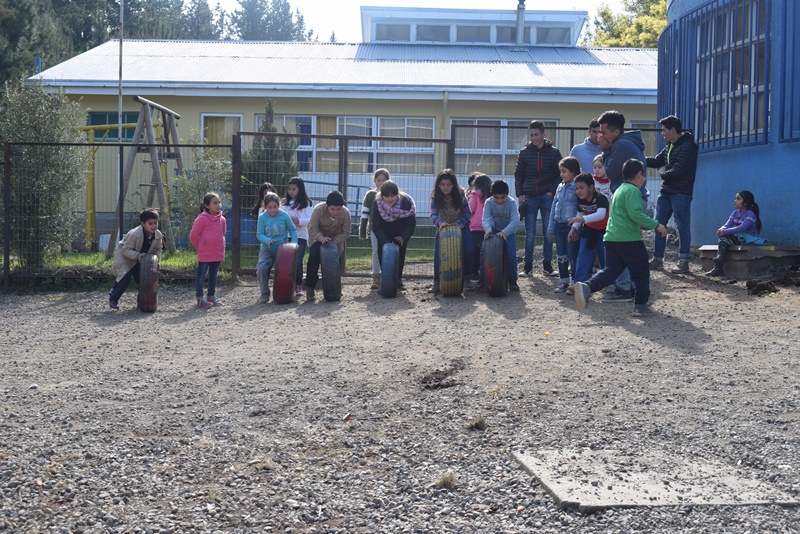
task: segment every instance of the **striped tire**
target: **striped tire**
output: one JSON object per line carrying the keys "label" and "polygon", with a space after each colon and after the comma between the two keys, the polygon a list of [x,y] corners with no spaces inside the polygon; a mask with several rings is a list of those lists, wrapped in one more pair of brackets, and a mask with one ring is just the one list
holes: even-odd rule
{"label": "striped tire", "polygon": [[[483,259],[483,274],[489,295],[493,297],[501,297],[507,295],[508,283],[508,274],[506,252],[506,241],[501,237],[493,235],[484,240],[482,249]],[[513,235],[508,238],[514,238]]]}
{"label": "striped tire", "polygon": [[295,281],[297,266],[299,247],[296,243],[288,243],[281,243],[277,251],[276,266],[273,288],[273,299],[276,304],[287,304],[293,302],[294,298]]}
{"label": "striped tire", "polygon": [[341,284],[341,265],[337,246],[333,243],[327,243],[320,246],[323,296],[326,301],[339,301],[342,295]]}
{"label": "striped tire", "polygon": [[137,305],[140,310],[144,312],[156,312],[158,301],[157,297],[159,277],[159,257],[154,254],[147,254],[142,259],[140,263],[140,269],[139,290],[137,298]]}
{"label": "striped tire", "polygon": [[399,269],[400,247],[395,243],[385,243],[382,248],[381,276],[380,293],[384,298],[391,298],[397,296],[399,281]]}
{"label": "striped tire", "polygon": [[463,262],[462,239],[462,229],[456,225],[449,225],[443,227],[438,230],[437,237],[439,241],[439,284],[442,295],[447,297],[461,295],[463,290]]}

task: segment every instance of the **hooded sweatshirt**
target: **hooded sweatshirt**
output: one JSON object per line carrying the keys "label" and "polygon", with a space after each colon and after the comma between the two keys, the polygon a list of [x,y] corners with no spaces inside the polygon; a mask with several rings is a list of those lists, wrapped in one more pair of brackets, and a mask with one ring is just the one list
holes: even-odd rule
{"label": "hooded sweatshirt", "polygon": [[[644,153],[645,146],[641,136],[641,132],[637,130],[632,130],[623,133],[617,139],[608,149],[603,151],[604,157],[604,164],[607,176],[610,180],[611,190],[613,194],[624,181],[622,173],[623,164],[629,159],[638,159],[646,167],[646,157]],[[646,184],[642,184],[641,190],[642,202],[645,203],[648,195]]]}
{"label": "hooded sweatshirt", "polygon": [[570,156],[574,157],[579,160],[581,172],[593,174],[593,167],[592,162],[596,156],[602,154],[602,148],[597,144],[591,142],[589,137],[586,137],[583,143],[574,146],[570,152]]}

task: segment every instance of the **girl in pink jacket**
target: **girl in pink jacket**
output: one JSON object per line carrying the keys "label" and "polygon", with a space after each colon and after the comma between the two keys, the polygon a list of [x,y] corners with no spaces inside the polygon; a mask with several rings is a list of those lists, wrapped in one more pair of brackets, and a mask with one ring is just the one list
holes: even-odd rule
{"label": "girl in pink jacket", "polygon": [[[196,289],[197,305],[203,309],[222,305],[221,301],[215,295],[219,266],[224,259],[225,249],[226,220],[222,214],[220,197],[215,193],[210,192],[204,196],[202,210],[194,222],[189,238],[197,253],[198,267],[196,277]],[[204,298],[203,285],[206,273],[208,273],[208,284],[207,299]]]}

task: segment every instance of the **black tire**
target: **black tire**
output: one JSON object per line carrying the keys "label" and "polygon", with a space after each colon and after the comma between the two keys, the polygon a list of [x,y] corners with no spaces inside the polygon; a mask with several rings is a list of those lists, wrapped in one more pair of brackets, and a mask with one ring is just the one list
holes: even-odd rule
{"label": "black tire", "polygon": [[299,247],[296,243],[281,243],[278,249],[276,261],[276,267],[273,286],[273,299],[276,304],[287,304],[294,301],[295,279],[297,270],[297,266]]}
{"label": "black tire", "polygon": [[385,243],[382,248],[381,276],[380,293],[383,297],[388,298],[396,297],[398,291],[399,281],[399,273],[400,247],[395,243]]}
{"label": "black tire", "polygon": [[341,272],[341,265],[337,246],[333,243],[327,243],[320,246],[323,296],[326,301],[339,301],[342,295]]}
{"label": "black tire", "polygon": [[456,225],[448,225],[439,229],[437,233],[437,238],[439,242],[439,285],[442,295],[448,297],[461,295],[463,291],[463,262],[462,239],[462,229]]}
{"label": "black tire", "polygon": [[[506,254],[506,243],[503,238],[493,235],[484,240],[482,249],[483,253],[483,276],[489,295],[493,297],[501,297],[507,295],[508,285],[508,268]],[[509,236],[509,238],[514,238],[514,236]]]}
{"label": "black tire", "polygon": [[158,294],[159,270],[159,257],[154,254],[147,254],[142,259],[140,263],[140,267],[139,290],[137,298],[137,303],[138,307],[141,311],[151,313],[156,311],[158,303],[157,292]]}

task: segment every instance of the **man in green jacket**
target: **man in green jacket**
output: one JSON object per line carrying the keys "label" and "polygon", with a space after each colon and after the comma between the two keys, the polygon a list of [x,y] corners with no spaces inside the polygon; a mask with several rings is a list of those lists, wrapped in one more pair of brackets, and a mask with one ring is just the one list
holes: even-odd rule
{"label": "man in green jacket", "polygon": [[631,277],[635,285],[634,316],[645,316],[654,314],[647,304],[650,296],[650,272],[648,262],[648,253],[640,234],[640,228],[654,229],[664,237],[667,231],[664,225],[649,217],[643,212],[640,187],[645,183],[644,166],[642,162],[636,159],[629,159],[623,164],[622,172],[624,181],[616,191],[611,199],[609,219],[604,239],[606,254],[606,268],[596,274],[587,282],[577,282],[574,287],[576,304],[579,309],[586,309],[591,294],[605,287],[614,281],[625,268],[629,269]]}

